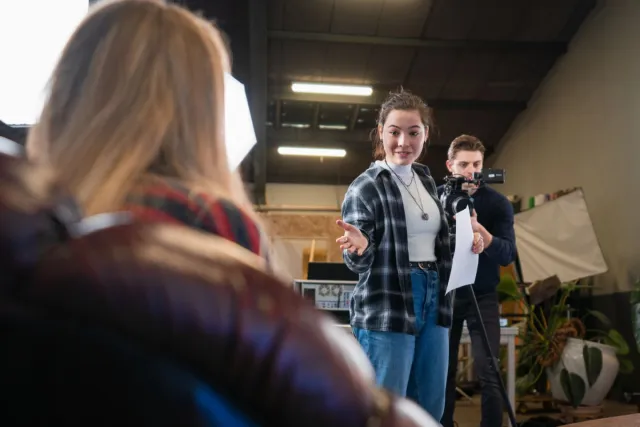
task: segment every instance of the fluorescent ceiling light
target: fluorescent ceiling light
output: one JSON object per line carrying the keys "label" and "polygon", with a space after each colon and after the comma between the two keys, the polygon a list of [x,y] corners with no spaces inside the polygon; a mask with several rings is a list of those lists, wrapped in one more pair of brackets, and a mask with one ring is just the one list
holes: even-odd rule
{"label": "fluorescent ceiling light", "polygon": [[347,128],[347,126],[342,124],[322,124],[318,125],[319,129],[330,130],[346,130]]}
{"label": "fluorescent ceiling light", "polygon": [[292,123],[284,122],[286,123],[282,123],[281,126],[287,128],[292,128],[305,129],[310,127],[310,124],[304,123]]}
{"label": "fluorescent ceiling light", "polygon": [[292,92],[323,94],[341,95],[362,96],[368,96],[372,95],[373,91],[372,87],[368,86],[345,85],[310,83],[293,82],[291,86]]}
{"label": "fluorescent ceiling light", "polygon": [[325,157],[343,157],[346,155],[346,151],[343,149],[314,148],[302,147],[292,147],[282,146],[278,148],[278,153],[282,155],[306,156]]}

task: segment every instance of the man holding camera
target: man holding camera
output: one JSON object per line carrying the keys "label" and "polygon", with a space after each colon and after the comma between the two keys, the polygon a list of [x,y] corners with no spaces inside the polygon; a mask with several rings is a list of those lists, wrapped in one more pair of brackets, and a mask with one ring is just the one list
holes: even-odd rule
{"label": "man holding camera", "polygon": [[[478,376],[482,394],[481,408],[482,414],[481,427],[501,427],[503,419],[503,402],[498,378],[490,365],[490,357],[485,350],[482,334],[482,321],[486,330],[491,351],[494,357],[498,358],[500,347],[499,301],[496,288],[500,280],[500,266],[506,266],[515,261],[516,255],[513,208],[506,197],[483,183],[477,185],[469,183],[463,186],[473,201],[476,217],[472,219],[474,230],[483,237],[485,250],[479,257],[478,269],[473,289],[477,299],[482,319],[477,318],[470,286],[457,289],[454,303],[453,322],[450,334],[446,405],[441,422],[444,427],[454,427],[453,417],[457,395],[456,382],[458,359],[458,351],[465,319],[470,333],[475,372]],[[468,135],[462,135],[453,140],[448,151],[447,167],[451,174],[471,178],[475,172],[482,172],[485,148],[478,138]],[[438,192],[441,197],[445,187],[439,187]]]}

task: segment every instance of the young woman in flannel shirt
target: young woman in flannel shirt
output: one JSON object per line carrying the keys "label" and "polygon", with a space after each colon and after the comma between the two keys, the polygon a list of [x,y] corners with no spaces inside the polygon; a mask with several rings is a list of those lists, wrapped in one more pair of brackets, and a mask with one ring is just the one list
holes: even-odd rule
{"label": "young woman in flannel shirt", "polygon": [[164,221],[181,223],[222,236],[258,254],[263,254],[263,234],[237,174],[229,171],[224,140],[224,73],[229,71],[229,57],[220,34],[214,26],[179,7],[161,2],[117,1],[95,7],[69,40],[53,74],[47,99],[39,121],[30,132],[26,148],[30,157],[54,166],[88,215],[121,210],[132,210],[142,221]]}
{"label": "young woman in flannel shirt", "polygon": [[[380,109],[377,128],[374,133],[375,162],[353,182],[348,189],[342,207],[342,220],[337,221],[345,233],[336,241],[341,245],[345,262],[350,269],[359,274],[359,281],[353,293],[350,309],[351,325],[355,336],[373,364],[378,384],[399,395],[411,397],[439,422],[444,410],[448,356],[448,332],[452,319],[452,294],[445,295],[452,261],[448,226],[436,190],[436,185],[427,167],[415,162],[425,153],[431,124],[430,110],[420,98],[406,91],[400,91],[389,96]],[[472,249],[476,253],[483,250],[480,239]]]}

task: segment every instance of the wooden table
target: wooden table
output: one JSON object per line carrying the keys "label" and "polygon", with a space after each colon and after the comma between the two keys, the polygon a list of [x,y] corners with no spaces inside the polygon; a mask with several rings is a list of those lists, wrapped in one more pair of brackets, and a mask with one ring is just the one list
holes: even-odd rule
{"label": "wooden table", "polygon": [[632,415],[627,415],[615,417],[605,418],[577,423],[572,424],[568,424],[564,427],[640,427],[640,414],[630,414]]}

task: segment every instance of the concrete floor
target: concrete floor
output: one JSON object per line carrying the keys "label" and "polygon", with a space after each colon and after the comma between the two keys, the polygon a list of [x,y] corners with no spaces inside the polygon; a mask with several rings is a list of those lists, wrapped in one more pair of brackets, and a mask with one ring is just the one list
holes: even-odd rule
{"label": "concrete floor", "polygon": [[[456,404],[455,419],[459,427],[479,427],[481,415],[479,395],[472,397],[472,403],[467,400],[458,400]],[[608,401],[604,403],[604,417],[609,417],[637,413],[637,409],[636,405],[631,405],[613,401]],[[558,418],[559,412],[551,413],[546,413],[536,410],[533,405],[531,412],[524,415],[516,413],[516,418],[518,423],[526,420],[532,417],[543,416]],[[509,420],[505,413],[503,427],[509,427]]]}

